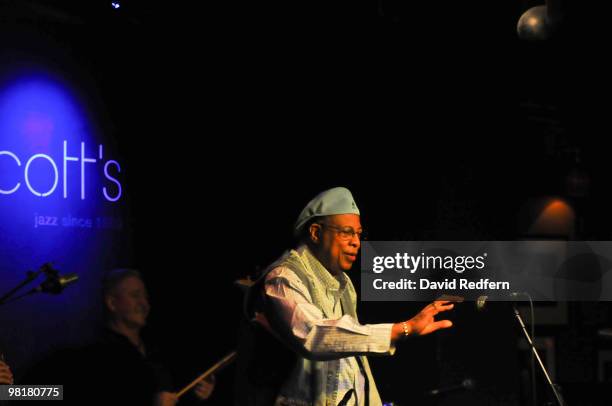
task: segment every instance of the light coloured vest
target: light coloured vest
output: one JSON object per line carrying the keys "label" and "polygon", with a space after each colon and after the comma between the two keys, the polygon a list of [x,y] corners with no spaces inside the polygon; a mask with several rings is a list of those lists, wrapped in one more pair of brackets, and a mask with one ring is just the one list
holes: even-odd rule
{"label": "light coloured vest", "polygon": [[[338,398],[339,360],[316,361],[304,358],[298,352],[295,367],[284,383],[275,404],[279,406],[289,405],[294,406],[335,406],[342,400]],[[324,298],[326,287],[295,250],[291,250],[269,268],[270,270],[280,266],[287,267],[297,275],[308,289],[314,305],[321,309],[325,318],[333,318],[333,310]],[[368,381],[368,406],[381,406],[382,403],[378,392],[366,356],[358,356],[359,360],[363,368],[362,372]],[[343,312],[358,320],[356,313],[356,292],[350,279],[346,277],[347,285],[340,299]],[[274,322],[272,313],[266,310],[266,315],[270,315],[272,324],[278,326]],[[281,332],[280,337],[289,335]]]}

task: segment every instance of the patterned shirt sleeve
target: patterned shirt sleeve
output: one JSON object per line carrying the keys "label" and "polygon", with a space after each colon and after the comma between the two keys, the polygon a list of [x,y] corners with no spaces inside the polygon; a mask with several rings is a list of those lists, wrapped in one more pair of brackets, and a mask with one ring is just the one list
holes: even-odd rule
{"label": "patterned shirt sleeve", "polygon": [[336,359],[356,355],[391,355],[396,351],[391,342],[391,330],[393,323],[360,325],[352,316],[344,315],[337,319],[326,319],[321,309],[314,305],[307,288],[293,271],[285,267],[279,267],[272,270],[266,278],[265,291],[268,303],[277,316],[275,319],[282,324],[282,330],[289,333],[294,344],[299,345],[306,358],[317,359]]}

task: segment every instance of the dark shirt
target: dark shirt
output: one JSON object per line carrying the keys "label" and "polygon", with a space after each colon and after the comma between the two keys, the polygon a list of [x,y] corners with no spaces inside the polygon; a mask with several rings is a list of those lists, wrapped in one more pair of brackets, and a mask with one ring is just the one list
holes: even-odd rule
{"label": "dark shirt", "polygon": [[163,366],[161,354],[153,345],[146,343],[147,355],[142,355],[134,345],[124,336],[109,329],[104,329],[95,343],[78,349],[71,349],[58,352],[47,358],[29,373],[23,384],[62,384],[64,388],[64,403],[78,405],[118,405],[151,406],[156,393],[163,391],[173,391],[170,375]]}
{"label": "dark shirt", "polygon": [[172,391],[172,383],[169,373],[164,369],[161,354],[153,345],[146,345],[146,355],[141,354],[128,338],[109,329],[104,329],[99,341],[85,351],[85,359],[90,358],[90,364],[87,369],[94,372],[97,382],[90,382],[92,389],[103,389],[105,398],[114,400],[115,404],[144,405],[150,406],[156,393],[163,391]]}

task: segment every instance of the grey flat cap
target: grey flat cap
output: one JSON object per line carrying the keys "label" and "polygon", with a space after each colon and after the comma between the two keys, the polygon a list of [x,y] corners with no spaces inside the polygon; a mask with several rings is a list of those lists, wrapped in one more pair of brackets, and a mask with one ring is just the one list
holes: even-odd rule
{"label": "grey flat cap", "polygon": [[351,193],[347,188],[341,187],[336,187],[322,192],[310,201],[302,211],[299,216],[295,224],[294,231],[296,235],[299,234],[303,226],[310,220],[315,217],[343,214],[354,214],[361,215]]}

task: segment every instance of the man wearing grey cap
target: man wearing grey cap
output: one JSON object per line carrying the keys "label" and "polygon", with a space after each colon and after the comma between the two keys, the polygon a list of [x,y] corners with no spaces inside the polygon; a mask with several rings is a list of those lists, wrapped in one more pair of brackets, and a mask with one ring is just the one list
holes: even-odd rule
{"label": "man wearing grey cap", "polygon": [[[295,233],[299,241],[298,247],[286,253],[269,267],[251,289],[247,298],[247,309],[250,317],[257,321],[273,336],[291,349],[295,356],[270,403],[277,405],[312,405],[316,406],[357,405],[380,406],[382,403],[365,354],[392,355],[398,342],[412,335],[424,335],[452,325],[449,320],[434,321],[434,316],[453,307],[449,302],[441,301],[432,303],[410,320],[397,323],[364,325],[359,323],[356,313],[356,291],[345,272],[350,270],[357,257],[362,233],[359,210],[350,191],[342,186],[323,191],[309,202],[299,216],[295,225]],[[253,404],[266,404],[256,400]]]}

